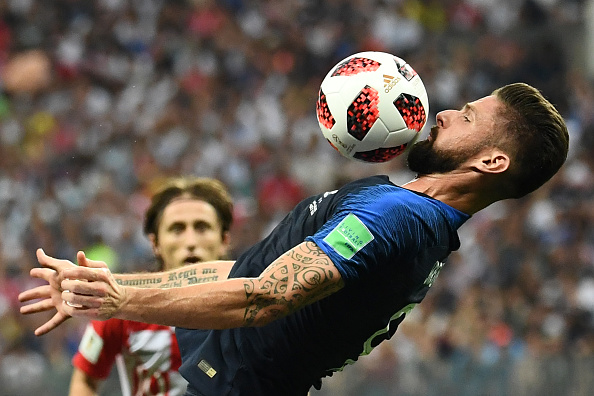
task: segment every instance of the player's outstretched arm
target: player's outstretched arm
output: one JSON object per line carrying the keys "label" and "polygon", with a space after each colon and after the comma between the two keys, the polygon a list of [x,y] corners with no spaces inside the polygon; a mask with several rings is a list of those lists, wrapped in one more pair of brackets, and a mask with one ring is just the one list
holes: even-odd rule
{"label": "player's outstretched arm", "polygon": [[77,267],[64,270],[61,287],[72,292],[62,294],[62,298],[71,304],[62,307],[68,315],[104,320],[113,317],[152,323],[190,328],[216,329],[246,326],[260,326],[287,315],[309,304],[340,290],[344,285],[340,274],[328,256],[314,242],[303,242],[278,258],[257,278],[246,278],[228,279],[220,282],[200,283],[179,288],[161,289],[146,289],[119,285],[108,271],[91,271],[87,268]]}
{"label": "player's outstretched arm", "polygon": [[182,287],[195,284],[212,282],[227,279],[230,271],[235,261],[227,261],[219,260],[192,264],[162,272],[155,272],[124,274],[113,274],[116,282],[122,286],[129,286],[143,288],[165,288]]}
{"label": "player's outstretched arm", "polygon": [[[31,276],[47,281],[47,284],[24,291],[18,296],[21,302],[37,300],[30,304],[22,306],[20,310],[21,314],[32,314],[51,310],[55,308],[57,312],[50,320],[35,330],[35,335],[42,335],[52,330],[68,319],[70,315],[64,310],[65,304],[62,293],[69,293],[61,287],[61,281],[69,277],[64,275],[64,269],[80,269],[87,273],[82,278],[88,281],[111,279],[115,284],[147,288],[160,288],[181,287],[196,283],[205,283],[227,278],[234,261],[219,261],[203,263],[198,263],[165,272],[157,273],[129,274],[117,274],[108,279],[107,274],[111,275],[105,262],[89,260],[83,252],[78,252],[77,257],[78,266],[67,260],[60,260],[47,255],[42,249],[38,249],[36,253],[39,262],[44,268],[35,268],[30,271]],[[77,276],[76,271],[69,276]]]}

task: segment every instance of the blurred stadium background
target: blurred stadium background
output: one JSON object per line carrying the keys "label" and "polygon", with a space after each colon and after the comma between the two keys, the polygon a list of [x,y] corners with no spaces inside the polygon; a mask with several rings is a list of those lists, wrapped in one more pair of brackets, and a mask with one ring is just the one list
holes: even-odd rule
{"label": "blurred stadium background", "polygon": [[[77,347],[85,322],[76,320],[39,339],[32,331],[44,318],[19,316],[18,292],[36,283],[27,274],[36,263],[33,253],[38,246],[57,257],[73,259],[79,248],[110,263],[114,271],[136,271],[152,268],[151,252],[140,226],[151,190],[161,177],[184,174],[218,177],[228,185],[236,201],[233,257],[262,236],[300,199],[370,173],[386,173],[398,184],[412,179],[402,158],[378,166],[355,163],[339,157],[321,137],[315,117],[316,90],[326,72],[338,60],[359,50],[382,50],[404,57],[420,74],[430,95],[431,118],[440,110],[460,106],[510,82],[525,81],[541,89],[567,119],[571,136],[570,158],[562,171],[541,190],[524,199],[499,203],[472,218],[461,230],[462,248],[452,256],[426,300],[407,319],[393,340],[329,380],[312,396],[517,395],[594,395],[594,2],[585,0],[220,0],[0,0],[0,396],[66,395],[71,369],[70,360]],[[106,396],[120,394],[113,375],[103,391]]]}

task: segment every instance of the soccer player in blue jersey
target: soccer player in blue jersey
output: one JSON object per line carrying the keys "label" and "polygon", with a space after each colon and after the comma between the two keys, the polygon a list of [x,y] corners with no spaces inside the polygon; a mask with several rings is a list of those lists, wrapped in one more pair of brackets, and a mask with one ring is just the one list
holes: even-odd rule
{"label": "soccer player in blue jersey", "polygon": [[[22,292],[20,300],[42,299],[20,309],[25,314],[57,308],[55,316],[35,331],[41,336],[72,316],[96,319],[119,318],[176,326],[183,363],[180,371],[190,384],[186,395],[214,395],[305,396],[312,385],[318,387],[322,378],[367,354],[380,342],[391,337],[402,320],[422,300],[437,277],[448,255],[460,246],[457,230],[471,215],[497,201],[525,196],[551,178],[565,162],[568,149],[568,131],[560,114],[535,88],[519,83],[502,87],[488,96],[465,105],[462,109],[440,112],[428,138],[412,147],[408,157],[409,168],[419,176],[401,188],[382,176],[369,177],[305,200],[296,206],[269,236],[243,254],[229,269],[227,280],[193,285],[202,264],[162,273],[116,275],[109,272],[104,263],[89,261],[81,251],[77,258],[80,266],[37,252],[42,267],[31,271],[32,276],[44,279],[50,284]],[[158,288],[158,284],[170,284],[173,278],[183,287]],[[152,288],[129,287],[144,279]]]}

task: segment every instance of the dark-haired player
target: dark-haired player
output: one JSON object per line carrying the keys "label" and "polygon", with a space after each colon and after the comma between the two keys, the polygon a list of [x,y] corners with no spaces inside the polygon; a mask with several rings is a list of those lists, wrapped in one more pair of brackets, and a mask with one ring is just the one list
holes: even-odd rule
{"label": "dark-haired player", "polygon": [[[45,268],[31,270],[31,275],[47,280],[50,284],[21,293],[22,301],[40,297],[45,299],[22,308],[23,314],[57,308],[56,316],[37,329],[36,334],[46,333],[71,316],[105,319],[115,317],[176,326],[183,362],[180,371],[190,384],[186,395],[217,395],[302,396],[324,376],[352,362],[392,335],[407,313],[420,303],[435,280],[448,255],[460,246],[457,230],[471,215],[499,200],[524,196],[550,179],[564,163],[568,149],[568,133],[565,123],[555,108],[534,88],[522,83],[502,87],[488,96],[467,104],[460,110],[440,111],[428,139],[413,146],[408,157],[409,168],[419,176],[403,187],[394,186],[386,177],[376,176],[353,182],[338,190],[315,196],[300,203],[269,236],[242,255],[234,264],[227,280],[167,289],[146,289],[121,286],[124,276],[111,274],[104,265],[86,260],[82,252],[77,256],[80,263],[94,268],[77,267],[68,261],[54,259],[39,251],[38,259]],[[181,270],[150,275],[165,280]],[[135,274],[133,280],[145,279],[145,275]],[[78,309],[65,303],[82,305]]]}

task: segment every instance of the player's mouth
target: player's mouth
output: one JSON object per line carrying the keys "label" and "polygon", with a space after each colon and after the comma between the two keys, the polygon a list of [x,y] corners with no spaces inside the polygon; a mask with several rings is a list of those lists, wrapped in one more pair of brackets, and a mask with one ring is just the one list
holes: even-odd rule
{"label": "player's mouth", "polygon": [[185,264],[192,264],[204,261],[200,257],[196,256],[188,256],[184,261]]}
{"label": "player's mouth", "polygon": [[436,125],[435,125],[431,127],[430,132],[427,138],[430,141],[435,141],[439,127]]}

